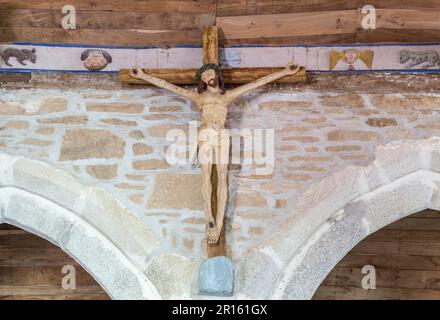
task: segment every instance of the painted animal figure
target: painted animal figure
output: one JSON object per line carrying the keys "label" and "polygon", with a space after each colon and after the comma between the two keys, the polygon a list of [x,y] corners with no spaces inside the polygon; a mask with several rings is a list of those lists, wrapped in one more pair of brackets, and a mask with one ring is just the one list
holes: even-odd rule
{"label": "painted animal figure", "polygon": [[420,67],[424,69],[432,67],[439,66],[440,68],[440,57],[438,53],[434,50],[418,52],[415,52],[407,50],[402,50],[400,53],[400,63],[402,64],[406,63],[410,60],[410,63],[404,67],[408,68],[412,68],[423,63],[425,64]]}
{"label": "painted animal figure", "polygon": [[8,49],[6,49],[0,53],[0,55],[8,66],[13,66],[9,63],[9,59],[13,57],[22,65],[27,65],[24,61],[28,60],[33,63],[35,64],[36,62],[36,49],[34,48],[30,50],[28,49],[6,48]]}

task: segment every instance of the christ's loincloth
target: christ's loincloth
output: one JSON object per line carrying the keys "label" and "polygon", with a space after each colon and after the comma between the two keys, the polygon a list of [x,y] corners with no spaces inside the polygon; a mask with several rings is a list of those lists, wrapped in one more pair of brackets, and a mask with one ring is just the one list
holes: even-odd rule
{"label": "christ's loincloth", "polygon": [[218,129],[216,130],[211,128],[201,127],[198,132],[198,152],[199,162],[202,164],[220,164],[227,165],[229,161],[229,130],[225,129]]}

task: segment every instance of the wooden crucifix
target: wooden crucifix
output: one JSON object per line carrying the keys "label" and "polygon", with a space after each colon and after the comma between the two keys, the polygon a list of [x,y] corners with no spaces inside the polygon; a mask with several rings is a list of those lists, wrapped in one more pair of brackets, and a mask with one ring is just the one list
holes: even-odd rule
{"label": "wooden crucifix", "polygon": [[[240,96],[252,90],[272,82],[283,83],[290,83],[303,82],[307,79],[305,69],[292,63],[284,68],[226,68],[220,70],[218,54],[218,35],[217,26],[204,27],[202,42],[203,46],[203,66],[199,69],[138,69],[131,70],[125,69],[120,71],[120,80],[127,83],[140,84],[149,83],[168,90],[191,100],[198,106],[201,117],[201,130],[206,129],[217,134],[215,146],[211,145],[212,139],[201,134],[198,135],[199,160],[201,150],[211,150],[211,146],[217,158],[215,162],[206,157],[207,161],[201,161],[202,181],[202,194],[205,205],[208,257],[226,256],[226,249],[224,221],[228,192],[227,179],[227,164],[219,159],[221,154],[229,156],[229,137],[223,139],[220,131],[225,128],[228,104]],[[198,92],[176,86],[176,84],[188,85],[193,84],[198,84]],[[224,84],[244,84],[234,89],[225,91]]]}

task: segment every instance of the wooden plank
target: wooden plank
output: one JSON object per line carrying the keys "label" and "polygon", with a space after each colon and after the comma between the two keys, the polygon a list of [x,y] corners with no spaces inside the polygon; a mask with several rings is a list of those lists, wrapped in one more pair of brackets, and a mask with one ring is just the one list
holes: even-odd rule
{"label": "wooden plank", "polygon": [[411,42],[440,41],[440,35],[438,31],[440,29],[440,20],[438,19],[440,12],[438,5],[435,9],[377,9],[376,30],[364,30],[361,25],[362,15],[358,14],[358,28],[356,38],[358,42]]}
{"label": "wooden plank", "polygon": [[[226,68],[221,71],[226,84],[241,84],[250,82],[269,74],[280,70],[282,68]],[[195,83],[195,73],[198,69],[144,69],[145,72],[153,76],[158,77],[175,84],[190,85]],[[286,77],[275,82],[276,83],[294,83],[305,82],[307,78],[305,69],[303,67],[302,70],[293,76]],[[121,69],[119,75],[120,81],[125,83],[136,84],[145,84],[145,82],[131,77],[128,69]]]}
{"label": "wooden plank", "polygon": [[435,210],[427,209],[428,210],[424,210],[416,214],[410,216],[410,217],[425,218],[440,218],[440,212]]}
{"label": "wooden plank", "polygon": [[382,43],[405,42],[435,42],[440,41],[440,32],[437,30],[431,30],[425,29],[421,30],[399,29],[377,29],[373,32],[369,30],[358,29],[356,36],[356,42],[361,43]]}
{"label": "wooden plank", "polygon": [[335,286],[323,285],[323,284],[317,289],[312,298],[314,300],[335,300],[336,291]]}
{"label": "wooden plank", "polygon": [[390,229],[386,228],[378,231],[374,235],[374,241],[384,241],[391,242],[395,241],[416,242],[429,243],[440,243],[440,231],[436,230],[432,231],[433,230],[400,230]]}
{"label": "wooden plank", "polygon": [[6,223],[2,223],[4,224],[0,224],[0,230],[22,230],[20,229],[19,229],[16,227]]}
{"label": "wooden plank", "polygon": [[0,228],[0,238],[1,236],[14,235],[19,235],[17,234],[23,235],[27,233],[26,231],[21,229],[11,228],[13,226],[6,228]]}
{"label": "wooden plank", "polygon": [[0,300],[111,300],[105,293],[92,293],[82,294],[70,293],[67,295],[58,294],[44,295],[17,295],[7,296],[9,295],[0,296]]}
{"label": "wooden plank", "polygon": [[216,16],[231,16],[242,15],[246,15],[246,4],[247,0],[217,0]]}
{"label": "wooden plank", "polygon": [[[440,271],[406,270],[387,270],[376,268],[376,288],[390,288],[423,289],[429,289],[440,290]],[[361,273],[361,268],[347,268],[335,267],[323,283],[324,285],[349,286],[362,288],[362,278],[366,275]]]}
{"label": "wooden plank", "polygon": [[[77,29],[125,29],[129,30],[133,29],[166,30],[202,30],[203,26],[215,23],[215,13],[203,13],[199,14],[187,13],[163,12],[159,14],[155,13],[133,12],[117,12],[95,11],[76,11],[76,17]],[[60,10],[41,10],[15,9],[13,10],[0,10],[0,27],[19,27],[42,28],[59,28],[64,15]]]}
{"label": "wooden plank", "polygon": [[[62,280],[65,275],[62,272],[62,266],[46,266],[42,267],[38,266],[15,266],[11,267],[3,266],[0,269],[0,285],[30,285],[28,284],[37,285],[48,285],[61,286]],[[78,286],[89,285],[95,285],[96,283],[94,279],[81,267],[75,267],[76,273],[76,282]]]}
{"label": "wooden plank", "polygon": [[[109,297],[89,274],[77,263],[59,248],[47,241],[34,235],[10,225],[4,224],[0,224],[0,300],[6,300],[29,299],[109,299]],[[64,265],[71,265],[75,267],[76,271],[76,284],[77,286],[75,290],[64,290],[61,286],[61,281],[65,275],[61,272]]]}
{"label": "wooden plank", "polygon": [[10,267],[15,266],[37,266],[41,267],[48,266],[56,266],[61,267],[68,264],[81,268],[79,264],[72,260],[65,252],[54,246],[34,247],[31,246],[27,247],[21,247],[13,246],[11,247],[0,247],[0,266],[6,266]]}
{"label": "wooden plank", "polygon": [[[23,9],[12,9],[6,10],[0,7],[0,27],[21,27],[44,28],[50,28],[60,27],[61,23],[61,19],[55,19],[55,12],[50,10]],[[60,16],[62,11],[59,11]]]}
{"label": "wooden plank", "polygon": [[60,268],[65,265],[71,265],[76,267],[83,268],[79,264],[75,264],[69,256],[63,260],[58,258],[57,260],[48,258],[46,259],[26,259],[28,258],[20,259],[0,259],[0,267],[13,267],[17,266],[26,267],[53,267],[55,266]]}
{"label": "wooden plank", "polygon": [[[366,238],[345,256],[329,274],[315,293],[314,299],[440,299],[440,264],[439,247],[440,231],[436,230],[440,222],[440,217],[437,211],[425,210],[394,223],[388,227],[382,229]],[[364,275],[361,271],[362,267],[368,264],[376,267],[376,290],[365,290],[361,288],[361,282]]]}
{"label": "wooden plank", "polygon": [[51,247],[54,245],[44,239],[29,233],[25,234],[7,234],[0,236],[0,248],[8,248],[12,247],[21,248],[46,248]]}
{"label": "wooden plank", "polygon": [[[341,0],[334,0],[330,1],[326,0],[294,0],[296,1],[288,0],[217,0],[217,16],[236,16],[250,14],[272,14],[287,13],[306,12],[325,11],[346,10],[362,8],[367,3],[363,0],[355,0],[351,1]],[[389,0],[385,1],[381,0],[370,0],[367,5],[372,5],[377,8],[415,9],[416,8],[440,8],[440,0]]]}
{"label": "wooden plank", "polygon": [[272,13],[272,6],[273,0],[247,0],[246,3],[246,15],[257,15],[268,14]]}
{"label": "wooden plank", "polygon": [[298,36],[288,37],[278,37],[237,39],[227,39],[223,36],[220,30],[220,42],[222,46],[237,45],[258,44],[272,46],[276,46],[288,44],[305,45],[315,44],[352,43],[356,43],[356,34],[354,33],[345,34],[329,35]]}
{"label": "wooden plank", "polygon": [[[247,0],[191,1],[187,0],[161,1],[157,0],[147,1],[128,0],[123,2],[115,1],[74,0],[69,3],[77,8],[77,21],[82,33],[60,29],[60,23],[62,16],[61,9],[66,3],[61,0],[48,1],[0,0],[0,42],[29,41],[94,44],[101,45],[155,45],[200,44],[198,31],[204,26],[214,23],[216,8],[218,25],[225,29],[220,42],[225,45],[242,44],[267,44],[271,45],[293,43],[315,44],[330,43],[368,42],[394,42],[439,41],[440,20],[438,20],[440,0],[416,1],[391,0],[386,2],[375,0],[368,3],[377,7],[377,19],[378,29],[367,31],[360,28],[362,14],[354,14],[364,3],[360,0],[349,2],[341,0],[330,1],[322,0],[307,1],[301,0],[293,2],[289,0]],[[106,29],[103,34],[93,33],[93,29]],[[353,24],[357,25],[357,31],[353,31]],[[51,30],[38,30],[45,27]]]}
{"label": "wooden plank", "polygon": [[440,231],[440,218],[426,218],[408,217],[397,221],[389,225],[384,228],[386,230],[409,230]]}
{"label": "wooden plank", "polygon": [[21,259],[27,257],[34,259],[48,257],[52,259],[58,258],[62,259],[68,256],[64,251],[60,251],[58,247],[52,245],[39,246],[37,251],[27,244],[31,242],[36,242],[34,238],[28,238],[27,241],[23,241],[24,247],[22,245],[21,247],[14,244],[13,246],[4,246],[0,245],[0,260],[5,259],[11,258],[16,259]]}
{"label": "wooden plank", "polygon": [[414,270],[423,270],[440,271],[440,257],[426,256],[393,255],[387,254],[371,254],[353,253],[349,253],[338,263],[338,267],[354,268],[366,265],[372,265],[379,269]]}
{"label": "wooden plank", "polygon": [[84,286],[80,287],[78,286],[76,290],[66,290],[61,287],[61,285],[55,285],[57,286],[49,285],[0,285],[0,297],[10,295],[10,296],[21,295],[37,295],[41,296],[54,295],[62,295],[66,296],[77,293],[82,294],[89,294],[104,293],[102,289],[96,286]]}
{"label": "wooden plank", "polygon": [[31,1],[27,0],[0,0],[0,8],[3,9],[50,9],[51,7],[51,0],[33,0]]}
{"label": "wooden plank", "polygon": [[[368,0],[368,4],[380,9],[384,8],[391,9],[407,9],[428,8],[440,8],[440,0],[389,0],[385,1],[381,0]],[[357,6],[360,7],[364,6],[366,4],[364,0],[357,0]]]}
{"label": "wooden plank", "polygon": [[[60,9],[67,4],[73,5],[78,10],[112,11],[121,12],[142,12],[157,13],[168,12],[191,13],[202,13],[215,12],[216,8],[216,0],[150,0],[146,1],[132,0],[126,0],[122,1],[118,0],[103,0],[99,1],[93,0],[70,0],[67,2],[64,0],[52,0],[52,9]],[[6,2],[16,2],[11,0]],[[25,3],[27,3],[23,0],[19,0]]]}
{"label": "wooden plank", "polygon": [[112,45],[131,46],[161,45],[192,44],[200,44],[200,31],[196,30],[183,31],[171,30],[109,30],[89,29],[67,30],[59,28],[16,28],[0,27],[0,42],[39,42],[54,43],[77,44]]}
{"label": "wooden plank", "polygon": [[[272,13],[283,13],[304,12],[325,11],[346,10],[355,9],[359,8],[359,1],[334,0],[330,1],[326,0],[298,0],[294,1],[286,0],[273,0],[272,5]],[[370,4],[370,2],[367,3]]]}
{"label": "wooden plank", "polygon": [[353,248],[351,252],[356,253],[365,253],[374,254],[378,253],[385,254],[398,254],[420,256],[440,256],[440,243],[430,243],[429,246],[424,243],[406,242],[402,241],[400,244],[396,242],[370,241],[363,241]]}
{"label": "wooden plank", "polygon": [[[375,290],[366,290],[361,288],[345,286],[343,287],[323,286],[318,289],[313,299],[326,299],[324,297],[333,294],[334,299],[345,300],[387,300],[391,299],[393,300],[400,299],[404,300],[417,299],[423,299],[436,300],[440,299],[440,290],[414,289],[388,288],[379,288]],[[319,292],[322,288],[323,293]]]}
{"label": "wooden plank", "polygon": [[326,11],[345,10],[362,8],[365,5],[371,5],[377,8],[385,8],[402,9],[407,8],[411,9],[418,8],[438,8],[440,5],[440,0],[389,0],[385,1],[381,0],[369,0],[368,3],[363,0],[355,0],[351,1],[341,0],[334,0],[330,1],[326,0],[298,0],[294,1],[288,0],[272,0],[272,9],[271,13],[303,12]]}
{"label": "wooden plank", "polygon": [[[440,11],[438,7],[435,9],[376,9],[376,29],[403,29],[416,30],[420,29],[423,30],[440,30]],[[358,29],[362,29],[362,22],[363,16],[359,9],[358,20],[357,18]],[[374,32],[374,30],[370,30],[370,32]]]}
{"label": "wooden plank", "polygon": [[[43,261],[48,259],[55,263],[58,261],[64,261],[70,257],[65,252],[54,246],[38,246],[38,250],[36,250],[31,246],[24,246],[26,247],[12,246],[6,247],[0,246],[0,261],[11,259],[21,261],[25,259],[36,260],[41,260]],[[32,238],[31,241],[35,241]]]}
{"label": "wooden plank", "polygon": [[105,293],[92,293],[82,294],[70,293],[67,295],[60,294],[58,295],[54,294],[48,295],[17,295],[7,296],[9,295],[0,296],[0,300],[111,300]]}
{"label": "wooden plank", "polygon": [[[0,28],[0,42],[37,42],[98,45],[140,46],[149,45],[169,46],[184,45],[200,45],[200,30],[179,31],[175,30],[112,30],[90,29],[81,29],[73,31],[58,29],[14,28]],[[349,43],[373,43],[418,42],[431,42],[440,41],[440,33],[436,30],[406,30],[392,29],[388,30],[380,29],[376,29],[374,33],[359,29],[358,33],[321,35],[257,38],[229,39],[222,38],[222,45],[253,44],[277,45],[294,44],[326,44]]]}
{"label": "wooden plank", "polygon": [[377,29],[373,30],[364,30],[361,25],[363,16],[359,13],[358,17],[356,37],[357,42],[427,42],[440,40],[440,21],[438,18],[440,14],[438,6],[434,9],[377,9],[376,25]]}
{"label": "wooden plank", "polygon": [[341,11],[301,13],[262,15],[241,16],[233,17],[219,17],[216,19],[218,27],[222,29],[225,39],[245,39],[275,37],[308,36],[315,35],[340,34],[356,33],[356,22],[357,10],[343,10]]}

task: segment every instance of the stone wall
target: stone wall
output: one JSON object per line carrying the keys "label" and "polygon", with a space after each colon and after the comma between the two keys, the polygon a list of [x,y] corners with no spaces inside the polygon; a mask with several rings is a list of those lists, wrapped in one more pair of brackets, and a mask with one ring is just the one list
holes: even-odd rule
{"label": "stone wall", "polygon": [[[198,113],[192,104],[169,93],[152,88],[108,89],[54,88],[18,88],[0,89],[0,152],[41,160],[72,175],[85,186],[96,186],[109,192],[134,214],[153,232],[159,244],[149,257],[138,263],[143,272],[156,274],[159,265],[176,263],[182,259],[198,262],[206,256],[202,197],[200,191],[200,168],[196,165],[170,165],[165,159],[165,153],[171,142],[165,140],[168,129],[179,128],[187,132],[189,121],[198,120]],[[287,87],[268,87],[243,97],[230,107],[228,128],[275,129],[275,170],[269,175],[255,175],[255,164],[231,165],[229,173],[230,191],[227,216],[227,239],[229,254],[234,259],[245,256],[272,236],[286,218],[291,218],[297,199],[307,190],[325,177],[350,166],[364,166],[374,161],[374,147],[397,140],[410,140],[440,135],[440,93],[396,91],[391,93],[359,92],[339,92],[310,87],[305,90],[293,90]],[[184,289],[167,287],[159,290],[163,296],[168,297]],[[191,262],[182,264],[189,267],[186,272],[191,273]]]}

